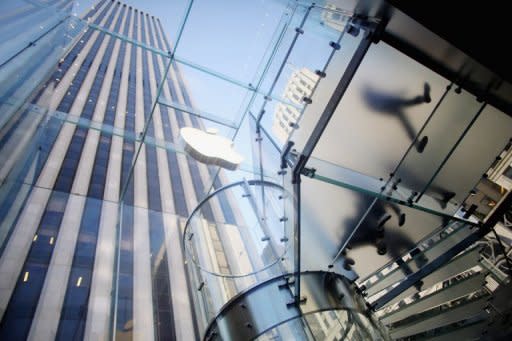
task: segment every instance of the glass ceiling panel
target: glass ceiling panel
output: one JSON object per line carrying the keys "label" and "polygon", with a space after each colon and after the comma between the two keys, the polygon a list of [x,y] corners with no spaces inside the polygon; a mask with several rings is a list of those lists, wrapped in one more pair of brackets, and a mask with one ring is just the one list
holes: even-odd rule
{"label": "glass ceiling panel", "polygon": [[[417,62],[384,43],[384,41],[370,46],[313,152],[313,156],[376,178],[387,179],[408,149],[422,125],[438,103],[449,82]],[[361,41],[364,32],[362,30],[357,37],[347,34],[343,38],[340,44],[342,48],[336,52],[326,72],[326,79],[321,80],[318,90],[312,100],[311,110],[305,113],[296,137],[292,137],[300,151],[301,141],[307,141],[318,119],[318,113],[322,113],[341,77],[340,69],[345,71],[355,49]]]}
{"label": "glass ceiling panel", "polygon": [[[322,18],[328,10],[299,6],[295,13],[292,21],[284,34],[283,42],[276,51],[276,56],[270,63],[268,76],[262,81],[262,87],[273,97],[281,97],[285,103],[279,103],[268,101],[262,106],[253,105],[252,112],[261,116],[261,107],[265,110],[260,122],[279,144],[283,145],[289,134],[299,127],[294,124],[298,122],[314,91],[319,78],[317,71],[323,71],[340,39],[345,26],[335,28],[322,24]],[[343,13],[337,13],[345,24],[349,18]]]}
{"label": "glass ceiling panel", "polygon": [[206,0],[194,1],[187,23],[183,32],[182,40],[176,54],[197,64],[206,66],[228,76],[248,84],[254,81],[261,70],[259,66],[267,52],[275,44],[276,32],[279,32],[289,16],[291,11],[286,2],[277,1],[259,2],[244,2],[233,0],[223,1],[221,6],[219,3]]}
{"label": "glass ceiling panel", "polygon": [[127,36],[117,32],[115,32],[99,25],[91,23],[89,22],[88,27],[93,30],[105,33],[106,34],[117,39],[127,42],[143,49],[148,50],[161,56],[165,57],[169,57],[168,52],[157,47],[152,46],[139,40],[135,40]]}
{"label": "glass ceiling panel", "polygon": [[[226,81],[220,78],[185,64],[179,64],[173,63],[169,76],[165,81],[164,88],[159,101],[168,107],[178,109],[188,116],[202,117],[206,118],[205,123],[209,121],[218,123],[232,129],[238,127],[246,110],[252,91],[240,86]],[[184,83],[180,86],[181,81]]]}
{"label": "glass ceiling panel", "polygon": [[[362,40],[365,33],[363,30],[356,35],[346,33],[342,35],[339,31],[337,38],[333,33],[331,28],[331,32],[327,31],[324,35],[323,45],[330,48],[332,55],[325,55],[325,65],[316,68],[326,74],[324,78],[316,77],[317,84],[310,96],[311,102],[301,113],[296,122],[297,124],[290,134],[289,139],[295,143],[294,148],[301,153],[326,105],[333,93],[343,72],[344,72]],[[341,46],[338,50],[329,45],[331,41],[335,42],[334,47]],[[308,70],[311,72],[316,70]],[[310,78],[315,79],[311,76]]]}
{"label": "glass ceiling panel", "polygon": [[440,200],[427,194],[423,195],[419,202],[413,201],[416,196],[415,192],[395,181],[388,182],[383,178],[375,178],[335,164],[330,162],[312,157],[308,162],[308,167],[315,170],[311,177],[323,182],[368,194],[402,205],[406,205],[423,211],[432,214],[448,217],[452,217],[459,207],[456,203],[440,203]]}

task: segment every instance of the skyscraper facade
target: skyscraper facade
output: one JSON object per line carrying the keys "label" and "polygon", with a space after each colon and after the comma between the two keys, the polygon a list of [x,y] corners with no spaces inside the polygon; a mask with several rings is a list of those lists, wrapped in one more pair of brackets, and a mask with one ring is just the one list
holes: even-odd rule
{"label": "skyscraper facade", "polygon": [[[80,27],[77,18],[70,14],[74,3],[68,0],[53,0],[41,5],[23,1],[14,1],[10,0],[0,3],[0,40],[2,44],[0,55],[0,129],[6,131],[6,126],[13,122],[12,117],[20,106],[48,74],[47,73],[61,56],[76,32],[72,32]],[[3,172],[0,179],[4,179],[5,173]]]}
{"label": "skyscraper facade", "polygon": [[[191,306],[180,235],[183,222],[209,188],[219,187],[221,182],[214,169],[199,163],[172,148],[162,147],[159,142],[176,143],[182,126],[201,127],[202,123],[195,117],[154,102],[160,90],[165,97],[190,107],[194,106],[178,69],[174,63],[166,74],[168,57],[150,50],[169,51],[171,47],[158,18],[120,2],[101,0],[82,18],[91,25],[58,64],[54,74],[33,94],[29,111],[42,112],[32,131],[15,131],[34,118],[29,115],[15,115],[4,137],[25,133],[31,137],[18,146],[25,152],[11,155],[10,169],[2,169],[8,176],[1,197],[2,230],[0,268],[0,339],[11,340],[27,339],[47,340],[104,339],[112,335],[120,339],[195,339],[197,327]],[[233,222],[233,212],[226,203],[202,209],[206,220]],[[140,143],[143,135],[148,143]]]}

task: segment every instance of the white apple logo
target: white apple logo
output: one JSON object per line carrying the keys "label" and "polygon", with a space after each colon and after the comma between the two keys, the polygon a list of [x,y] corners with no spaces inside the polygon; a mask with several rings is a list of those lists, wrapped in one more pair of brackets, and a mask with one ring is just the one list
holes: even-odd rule
{"label": "white apple logo", "polygon": [[211,128],[206,131],[190,127],[185,127],[180,129],[180,134],[185,144],[185,151],[197,161],[207,164],[216,165],[229,170],[236,170],[244,158],[234,150],[232,141],[222,136],[217,135],[217,130]]}

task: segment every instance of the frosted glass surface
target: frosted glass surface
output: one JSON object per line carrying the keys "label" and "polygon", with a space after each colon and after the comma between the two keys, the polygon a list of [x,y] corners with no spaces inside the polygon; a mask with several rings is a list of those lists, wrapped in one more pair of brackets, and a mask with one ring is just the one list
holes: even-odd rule
{"label": "frosted glass surface", "polygon": [[456,194],[454,200],[459,203],[463,201],[495,159],[501,152],[508,142],[512,135],[512,118],[488,104],[475,123],[434,180],[431,187],[436,188],[447,188]]}
{"label": "frosted glass surface", "polygon": [[[430,180],[435,174],[468,125],[475,116],[482,104],[476,101],[475,97],[464,91],[459,94],[453,88],[443,100],[434,115],[425,127],[418,140],[428,137],[428,141],[422,153],[421,153],[414,147],[409,151],[396,173],[396,177],[401,179],[403,185],[413,190],[420,192],[428,185]],[[442,199],[444,194],[450,192],[450,188],[435,188],[430,185],[430,193],[437,196],[438,199]]]}
{"label": "frosted glass surface", "polygon": [[[302,258],[303,270],[326,269],[372,203],[372,197],[360,193],[328,184],[304,177],[302,183],[301,213],[302,221]],[[363,278],[392,260],[413,249],[417,243],[436,229],[449,222],[449,218],[444,218],[423,212],[404,206],[398,206],[382,200],[377,200],[351,240],[350,245],[352,249],[347,249],[347,256],[355,260],[354,270]],[[387,252],[383,255],[378,254],[376,244],[380,241],[386,246]],[[391,217],[383,225],[384,232],[379,235],[378,225],[387,214]],[[405,220],[400,227],[400,214],[405,214]]]}
{"label": "frosted glass surface", "polygon": [[[381,42],[370,47],[351,83],[313,153],[315,157],[340,165],[377,178],[383,177],[387,179],[402,157],[446,88],[448,81],[384,43]],[[327,74],[334,73],[338,77],[326,78],[325,82],[339,82],[340,70],[344,69],[347,62],[342,40],[342,48],[330,64]],[[426,103],[420,100],[426,90],[429,94],[432,102]],[[322,110],[326,99],[313,98],[313,103],[320,102]],[[308,113],[318,119],[321,109]],[[354,38],[347,37],[348,44],[355,44]],[[325,92],[319,89],[318,94]]]}

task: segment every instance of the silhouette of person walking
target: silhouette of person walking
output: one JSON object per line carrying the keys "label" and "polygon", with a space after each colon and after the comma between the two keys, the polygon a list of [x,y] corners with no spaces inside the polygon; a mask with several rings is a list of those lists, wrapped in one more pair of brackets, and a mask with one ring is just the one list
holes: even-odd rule
{"label": "silhouette of person walking", "polygon": [[[412,142],[416,139],[417,133],[404,112],[405,108],[425,103],[429,103],[431,101],[430,92],[430,85],[425,82],[423,88],[423,94],[410,98],[404,98],[396,95],[384,93],[367,86],[363,91],[363,97],[367,105],[373,110],[385,114],[393,115],[399,119]],[[415,146],[418,152],[422,153],[428,142],[428,137],[424,135],[423,139],[419,139]]]}

